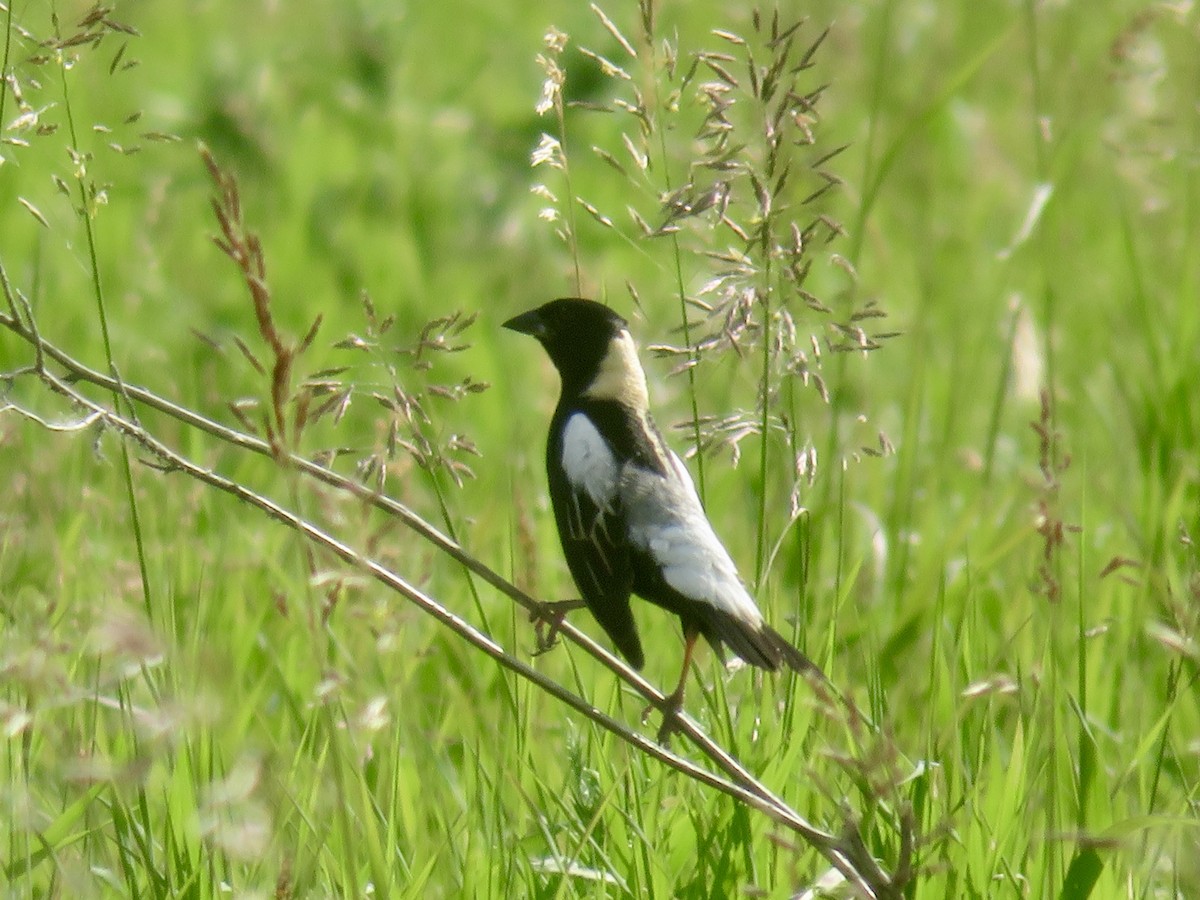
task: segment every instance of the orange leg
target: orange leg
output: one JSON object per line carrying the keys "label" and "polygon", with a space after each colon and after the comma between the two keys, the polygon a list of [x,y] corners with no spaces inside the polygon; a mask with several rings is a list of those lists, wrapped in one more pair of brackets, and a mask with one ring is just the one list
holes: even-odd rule
{"label": "orange leg", "polygon": [[[699,629],[685,628],[685,650],[680,678],[674,691],[666,697],[660,707],[664,716],[663,722],[657,736],[658,743],[665,745],[669,740],[671,734],[678,730],[677,716],[682,710],[687,680],[694,649],[699,636]],[[655,707],[655,705],[647,706],[643,713],[643,722]]]}

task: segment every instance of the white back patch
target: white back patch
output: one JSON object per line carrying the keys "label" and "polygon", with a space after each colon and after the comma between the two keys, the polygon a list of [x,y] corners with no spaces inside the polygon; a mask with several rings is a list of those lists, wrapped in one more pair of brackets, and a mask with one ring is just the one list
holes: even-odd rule
{"label": "white back patch", "polygon": [[610,507],[617,493],[618,479],[618,465],[617,460],[598,430],[585,414],[575,413],[569,417],[565,425],[563,435],[562,466],[573,489],[586,493],[600,510]]}
{"label": "white back patch", "polygon": [[623,328],[611,341],[596,376],[584,392],[584,396],[604,400],[614,400],[636,410],[648,409],[649,401],[645,375],[637,356],[636,346],[628,330]]}

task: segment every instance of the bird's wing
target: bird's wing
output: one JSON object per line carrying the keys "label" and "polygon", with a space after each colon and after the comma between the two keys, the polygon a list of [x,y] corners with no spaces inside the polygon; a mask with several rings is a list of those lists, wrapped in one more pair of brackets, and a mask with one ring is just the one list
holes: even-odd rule
{"label": "bird's wing", "polygon": [[676,454],[667,451],[663,454],[669,463],[666,474],[631,466],[623,473],[621,489],[635,571],[647,572],[638,593],[677,611],[695,623],[715,647],[724,644],[750,664],[776,671],[781,662],[798,671],[820,670],[766,623],[759,609],[740,580],[736,567],[708,520],[688,472]]}
{"label": "bird's wing", "polygon": [[709,522],[688,471],[676,453],[668,450],[669,470],[665,477],[641,470],[624,481],[622,492],[630,512],[630,540],[638,548],[648,552],[658,566],[667,585],[687,599],[705,604],[754,626],[763,621],[761,613],[739,578],[735,564]]}
{"label": "bird's wing", "polygon": [[636,668],[642,667],[644,657],[629,604],[633,576],[630,564],[624,512],[619,493],[621,463],[592,421],[584,413],[576,412],[568,417],[563,426],[558,454],[552,449],[548,467],[551,483],[551,495],[564,552],[573,576],[590,610],[627,660]]}

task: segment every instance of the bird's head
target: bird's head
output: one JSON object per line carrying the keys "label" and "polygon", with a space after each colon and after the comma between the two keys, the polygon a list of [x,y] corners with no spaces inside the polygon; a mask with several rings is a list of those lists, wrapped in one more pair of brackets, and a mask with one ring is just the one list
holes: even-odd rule
{"label": "bird's head", "polygon": [[503,327],[535,337],[543,346],[562,378],[564,396],[581,396],[603,400],[614,400],[636,409],[645,409],[648,403],[644,373],[637,358],[636,349],[625,320],[606,306],[586,299],[564,298],[554,300],[504,322]]}

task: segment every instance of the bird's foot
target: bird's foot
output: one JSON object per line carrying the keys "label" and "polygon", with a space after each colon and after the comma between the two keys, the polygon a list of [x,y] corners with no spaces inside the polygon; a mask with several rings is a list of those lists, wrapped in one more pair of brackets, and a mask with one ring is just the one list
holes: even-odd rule
{"label": "bird's foot", "polygon": [[681,719],[683,712],[683,690],[677,690],[665,698],[661,703],[652,703],[646,706],[642,714],[642,722],[645,723],[656,709],[662,712],[663,719],[656,737],[657,742],[666,748],[669,744],[670,737],[682,730]]}
{"label": "bird's foot", "polygon": [[542,604],[542,611],[535,611],[530,613],[530,621],[535,624],[536,646],[533,655],[538,656],[552,649],[556,644],[559,631],[568,612],[584,607],[585,603],[580,599],[563,601],[547,602]]}

